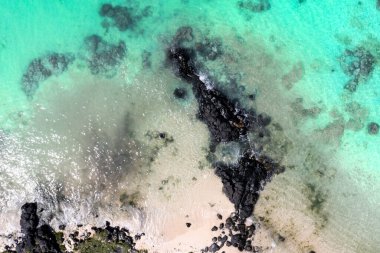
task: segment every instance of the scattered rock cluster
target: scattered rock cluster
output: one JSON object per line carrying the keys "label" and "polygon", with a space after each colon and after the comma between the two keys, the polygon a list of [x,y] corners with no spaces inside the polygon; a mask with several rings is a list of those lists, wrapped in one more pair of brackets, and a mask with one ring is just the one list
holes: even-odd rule
{"label": "scattered rock cluster", "polygon": [[264,158],[258,158],[252,150],[247,149],[240,159],[237,165],[228,165],[221,163],[215,165],[215,173],[221,178],[223,185],[223,191],[234,205],[240,219],[244,220],[250,216],[251,216],[254,207],[259,197],[259,192],[262,188],[264,183],[268,180],[277,169],[277,165],[273,163],[270,159]]}
{"label": "scattered rock cluster", "polygon": [[121,31],[125,31],[126,30],[133,25],[134,21],[133,16],[133,10],[130,8],[123,6],[114,6],[111,4],[106,3],[102,5],[100,10],[99,12],[100,16],[110,18],[113,22],[116,27]]}
{"label": "scattered rock cluster", "polygon": [[[250,225],[246,225],[244,222],[244,219],[239,218],[239,217],[236,213],[232,213],[224,222],[222,222],[217,226],[212,227],[211,230],[213,232],[219,232],[219,235],[212,238],[212,241],[210,245],[201,250],[202,253],[207,252],[216,252],[221,250],[225,247],[236,247],[239,251],[254,252],[258,252],[258,248],[252,245],[252,242],[255,230],[256,229],[254,224]],[[218,213],[218,219],[223,220],[222,216]],[[225,251],[221,251],[222,253]]]}

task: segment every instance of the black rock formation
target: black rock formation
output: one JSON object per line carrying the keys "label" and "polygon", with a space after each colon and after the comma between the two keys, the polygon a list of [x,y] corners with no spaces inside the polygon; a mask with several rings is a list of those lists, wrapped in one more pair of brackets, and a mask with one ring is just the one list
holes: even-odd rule
{"label": "black rock formation", "polygon": [[117,67],[122,61],[126,55],[127,48],[124,41],[120,41],[116,44],[109,43],[103,40],[100,36],[96,35],[92,35],[85,38],[84,43],[85,41],[85,46],[89,54],[87,58],[88,66],[92,74],[97,74],[101,73],[106,74],[115,67]]}
{"label": "black rock formation", "polygon": [[20,221],[21,231],[23,235],[21,242],[17,244],[16,249],[17,253],[25,253],[29,252],[38,253],[60,253],[61,251],[59,246],[56,240],[53,230],[50,226],[45,224],[38,227],[39,219],[37,213],[37,203],[27,203],[22,206],[22,212]]}
{"label": "black rock formation", "polygon": [[175,45],[179,45],[184,42],[190,42],[194,39],[192,27],[188,26],[183,26],[179,28],[178,28],[172,42]]}
{"label": "black rock formation", "polygon": [[32,97],[38,89],[40,82],[45,80],[51,76],[60,74],[67,70],[69,65],[73,62],[74,58],[72,55],[68,54],[55,53],[51,53],[42,57],[36,58],[31,61],[27,68],[26,72],[24,73],[21,81],[22,85],[22,89],[28,97]]}
{"label": "black rock formation", "polygon": [[198,101],[199,107],[198,118],[206,124],[210,132],[213,143],[233,141],[237,140],[246,134],[252,119],[246,112],[238,107],[221,92],[217,89],[210,87],[210,85],[200,79],[202,78],[197,73],[194,62],[195,56],[194,50],[186,48],[174,47],[168,50],[167,56],[169,61],[172,65],[175,73],[184,80],[192,85],[192,89],[195,97]]}
{"label": "black rock formation", "polygon": [[121,6],[113,6],[107,3],[102,5],[100,10],[99,13],[102,17],[107,17],[111,19],[114,23],[114,24],[120,31],[124,31],[131,27],[134,24],[133,11],[132,9],[127,7]]}

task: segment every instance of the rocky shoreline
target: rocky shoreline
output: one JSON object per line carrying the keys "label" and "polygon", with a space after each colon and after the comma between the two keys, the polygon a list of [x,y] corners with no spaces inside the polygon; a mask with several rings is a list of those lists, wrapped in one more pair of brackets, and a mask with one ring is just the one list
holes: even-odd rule
{"label": "rocky shoreline", "polygon": [[20,222],[21,232],[23,236],[16,239],[14,245],[6,246],[4,253],[58,253],[69,252],[92,253],[92,252],[123,253],[129,252],[134,253],[143,253],[147,250],[139,250],[135,248],[136,244],[135,241],[140,239],[144,234],[131,235],[128,229],[116,226],[114,227],[108,222],[102,227],[93,227],[89,230],[85,229],[79,229],[83,226],[78,224],[78,230],[72,232],[66,236],[64,232],[65,226],[61,225],[58,231],[54,231],[54,229],[40,220],[38,213],[39,212],[37,203],[26,203],[21,207],[22,212]]}

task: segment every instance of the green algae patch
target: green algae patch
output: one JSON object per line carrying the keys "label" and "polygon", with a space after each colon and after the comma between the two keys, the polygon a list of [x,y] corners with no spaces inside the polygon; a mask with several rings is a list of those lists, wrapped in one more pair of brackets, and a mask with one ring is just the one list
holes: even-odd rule
{"label": "green algae patch", "polygon": [[107,231],[103,230],[103,231],[98,232],[92,237],[78,243],[78,245],[74,247],[74,252],[81,253],[111,253],[115,252],[120,253],[127,253],[132,251],[138,253],[148,253],[148,251],[143,249],[144,250],[137,250],[132,248],[131,246],[124,242],[119,242],[107,240]]}
{"label": "green algae patch", "polygon": [[114,242],[106,242],[96,238],[91,238],[81,243],[76,247],[75,246],[75,251],[79,253],[101,253],[120,252],[127,253],[131,249],[128,245],[116,243]]}

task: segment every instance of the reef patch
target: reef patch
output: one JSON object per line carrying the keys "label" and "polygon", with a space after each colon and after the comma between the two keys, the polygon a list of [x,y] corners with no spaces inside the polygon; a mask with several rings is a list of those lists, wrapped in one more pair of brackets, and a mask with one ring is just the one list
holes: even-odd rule
{"label": "reef patch", "polygon": [[113,6],[113,5],[109,3],[104,3],[101,7],[99,11],[99,15],[105,18],[102,24],[106,28],[111,25],[114,26],[120,31],[123,32],[129,29],[133,29],[136,24],[140,20],[144,17],[151,15],[151,7],[147,6],[140,13],[136,8],[118,5]]}
{"label": "reef patch", "polygon": [[341,67],[344,73],[351,78],[346,84],[344,88],[351,92],[356,91],[358,85],[366,80],[370,75],[373,72],[375,63],[376,63],[375,58],[368,50],[363,47],[358,47],[352,50],[346,49],[339,59]]}
{"label": "reef patch", "polygon": [[266,11],[270,10],[271,6],[269,0],[245,0],[243,1],[238,1],[237,4],[240,9],[247,10],[251,12],[257,13]]}
{"label": "reef patch", "polygon": [[29,64],[25,72],[22,77],[21,84],[22,82],[22,89],[28,97],[32,97],[37,90],[41,82],[47,79],[52,76],[61,74],[68,69],[69,65],[74,61],[75,57],[70,54],[52,53],[44,56],[33,59]]}
{"label": "reef patch", "polygon": [[126,57],[127,49],[124,41],[120,40],[117,44],[113,44],[108,42],[104,40],[98,35],[93,35],[86,37],[84,41],[86,49],[88,53],[86,59],[88,66],[92,74],[105,74],[109,75],[113,70],[121,64],[122,60]]}

